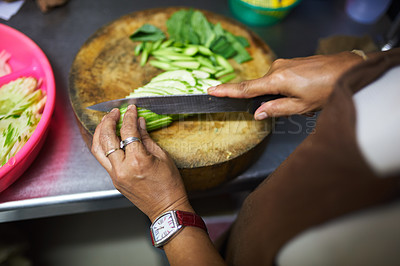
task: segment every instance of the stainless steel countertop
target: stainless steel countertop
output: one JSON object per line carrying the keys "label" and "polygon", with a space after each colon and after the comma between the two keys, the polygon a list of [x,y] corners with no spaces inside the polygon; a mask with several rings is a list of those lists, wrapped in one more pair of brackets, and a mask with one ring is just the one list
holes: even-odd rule
{"label": "stainless steel countertop", "polygon": [[[69,70],[75,55],[85,40],[101,26],[125,14],[140,10],[164,6],[189,6],[208,10],[232,17],[227,1],[215,0],[194,1],[190,0],[151,1],[107,0],[71,0],[68,4],[43,15],[32,1],[26,1],[19,13],[9,20],[1,22],[23,32],[39,45],[48,57],[54,71],[57,90],[56,106],[45,144],[38,156],[31,166],[13,185],[0,194],[0,222],[4,222],[130,206],[129,202],[114,188],[108,175],[91,154],[81,137],[68,97],[68,78]],[[384,34],[389,25],[387,19],[381,19],[376,25],[363,25],[352,21],[344,12],[344,1],[303,0],[282,23],[268,27],[248,27],[261,36],[272,49],[278,57],[287,58],[313,55],[317,47],[318,39],[329,36],[342,34],[351,35],[360,35],[369,34],[373,36]],[[306,118],[299,115],[278,120],[265,152],[247,171],[232,181],[220,187],[208,191],[191,193],[190,197],[195,198],[252,189],[280,164],[310,132],[315,124],[316,118]]]}

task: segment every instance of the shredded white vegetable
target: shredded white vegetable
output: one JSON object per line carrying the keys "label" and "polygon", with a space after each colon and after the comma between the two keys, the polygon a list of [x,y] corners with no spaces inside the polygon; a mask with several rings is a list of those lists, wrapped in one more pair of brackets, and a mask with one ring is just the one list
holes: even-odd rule
{"label": "shredded white vegetable", "polygon": [[17,153],[24,145],[32,135],[40,120],[46,100],[46,96],[42,90],[38,89],[38,81],[32,77],[22,77],[6,84],[0,87],[0,167],[7,163],[7,161]]}

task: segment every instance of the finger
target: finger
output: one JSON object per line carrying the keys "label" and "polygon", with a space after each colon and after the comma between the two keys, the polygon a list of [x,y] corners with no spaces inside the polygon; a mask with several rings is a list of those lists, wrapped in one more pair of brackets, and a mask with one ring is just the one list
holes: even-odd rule
{"label": "finger", "polygon": [[[119,148],[119,139],[116,134],[116,125],[119,120],[120,116],[120,111],[116,108],[104,117],[101,126],[99,136],[99,140],[104,152],[105,153],[113,149]],[[122,150],[118,149],[107,157],[111,163],[112,167],[117,167],[115,162],[122,162],[125,156]]]}
{"label": "finger", "polygon": [[[122,126],[120,131],[121,135],[121,139],[124,140],[130,137],[135,137],[140,139],[141,137],[138,128],[138,120],[137,109],[135,105],[130,105],[124,115],[123,120]],[[136,158],[136,155],[142,155],[147,153],[142,143],[138,141],[135,141],[125,146],[125,151],[126,157],[129,161],[132,158]]]}
{"label": "finger", "polygon": [[245,98],[249,98],[261,95],[268,94],[278,94],[268,85],[269,81],[267,76],[261,78],[252,80],[244,81],[237,83],[231,83],[221,84],[217,86],[208,88],[208,94],[219,97]]}
{"label": "finger", "polygon": [[[92,153],[102,166],[109,172],[112,170],[110,161],[108,159],[105,155],[105,153],[102,148],[100,143],[100,137],[99,139],[102,123],[102,121],[96,128],[93,138],[91,150]],[[102,120],[103,121],[105,117],[105,115]]]}
{"label": "finger", "polygon": [[151,154],[158,156],[163,150],[153,141],[149,135],[149,134],[146,129],[146,123],[144,118],[142,117],[140,118],[139,119],[139,131],[142,138],[143,145],[144,145],[147,151]]}
{"label": "finger", "polygon": [[275,117],[286,116],[296,114],[301,114],[307,111],[304,103],[300,99],[296,98],[292,98],[286,97],[288,98],[282,98],[267,102],[260,106],[255,112],[254,116],[256,120],[262,120],[268,117]]}

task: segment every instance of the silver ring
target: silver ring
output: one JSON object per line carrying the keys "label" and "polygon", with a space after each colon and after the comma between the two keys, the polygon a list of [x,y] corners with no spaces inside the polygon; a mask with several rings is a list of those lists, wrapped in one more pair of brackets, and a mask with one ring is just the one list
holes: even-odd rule
{"label": "silver ring", "polygon": [[106,152],[105,155],[107,157],[112,153],[120,149],[119,146],[118,148],[114,148]]}
{"label": "silver ring", "polygon": [[121,141],[120,144],[120,148],[124,150],[125,150],[125,147],[129,144],[133,142],[137,141],[141,143],[142,142],[140,138],[134,137],[130,137],[126,138],[127,139]]}

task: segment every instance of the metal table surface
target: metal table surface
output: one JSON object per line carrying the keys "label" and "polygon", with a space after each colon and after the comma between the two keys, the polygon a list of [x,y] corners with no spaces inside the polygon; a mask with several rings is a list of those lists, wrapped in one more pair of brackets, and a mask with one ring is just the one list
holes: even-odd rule
{"label": "metal table surface", "polygon": [[[160,0],[140,1],[118,0],[71,0],[67,5],[58,8],[46,14],[42,14],[33,1],[26,1],[19,13],[9,20],[1,22],[23,32],[39,45],[48,57],[54,71],[57,89],[56,106],[46,141],[37,158],[24,174],[10,187],[0,194],[0,222],[12,221],[122,207],[131,205],[114,187],[107,173],[93,157],[81,137],[68,97],[68,78],[69,70],[75,55],[87,38],[101,26],[130,12],[163,6],[189,6],[208,10],[232,17],[227,0],[205,0],[201,1],[177,0],[164,1]],[[315,51],[319,38],[340,34],[353,35],[369,34],[373,36],[385,33],[389,23],[385,18],[373,25],[358,24],[346,16],[344,9],[344,1],[303,0],[282,23],[268,27],[248,27],[261,37],[272,49],[278,57],[287,58],[312,55]],[[249,169],[232,181],[212,190],[189,194],[194,198],[249,189],[253,188],[278,166],[312,130],[315,124],[316,118],[307,118],[300,115],[277,120],[275,129],[263,154]]]}

